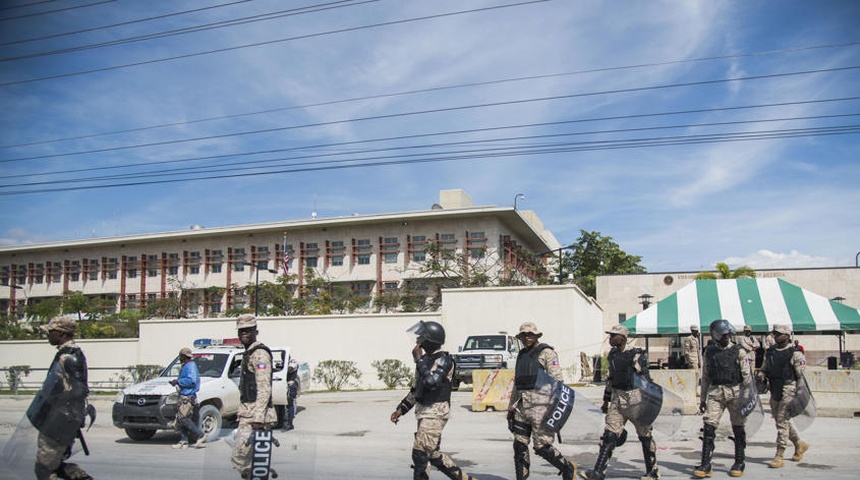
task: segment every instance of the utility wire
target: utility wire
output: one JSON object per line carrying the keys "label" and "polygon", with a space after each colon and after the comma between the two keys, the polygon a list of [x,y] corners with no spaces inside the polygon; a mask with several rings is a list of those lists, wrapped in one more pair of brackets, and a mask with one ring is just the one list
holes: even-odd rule
{"label": "utility wire", "polygon": [[450,107],[418,111],[397,113],[288,126],[229,133],[184,139],[170,140],[81,151],[12,158],[0,160],[0,163],[7,163],[78,155],[110,152],[157,146],[174,145],[199,141],[221,139],[247,135],[256,135],[305,128],[317,127],[356,122],[397,118],[409,116],[513,105],[544,101],[567,99],[665,89],[718,84],[731,82],[768,79],[800,75],[823,73],[852,70],[860,68],[860,66],[848,66],[823,69],[780,73],[741,77],[732,77],[728,78],[638,87],[543,97]]}
{"label": "utility wire", "polygon": [[195,57],[244,49],[318,37],[402,24],[466,14],[521,6],[546,2],[550,0],[530,0],[524,2],[465,10],[405,19],[358,26],[279,39],[211,50],[142,61],[87,70],[46,76],[23,80],[0,83],[0,87],[4,87],[83,75],[88,74],[115,70]]}
{"label": "utility wire", "polygon": [[570,152],[638,148],[747,141],[756,141],[799,137],[856,134],[860,133],[860,124],[835,127],[829,127],[718,134],[622,139],[624,140],[579,142],[545,147],[504,152],[459,154],[450,156],[435,156],[402,160],[371,160],[364,163],[354,163],[358,160],[331,161],[326,163],[338,162],[341,164],[319,165],[262,172],[206,176],[194,178],[173,178],[169,179],[57,188],[22,190],[0,192],[0,196],[9,196],[26,194],[99,189],[173,183],[203,180],[250,177],[266,175],[352,168],[365,168],[383,166],[441,162],[448,161],[499,158],[528,155],[566,153]]}
{"label": "utility wire", "polygon": [[52,10],[45,11],[26,14],[10,17],[0,18],[0,22],[5,21],[25,18],[38,16],[61,12],[67,11],[99,5],[107,3],[111,3],[116,0],[104,0],[96,2]]}
{"label": "utility wire", "polygon": [[[251,168],[270,168],[274,164],[287,161],[373,153],[375,154],[395,151],[460,146],[474,146],[496,142],[505,143],[576,136],[600,135],[690,128],[734,126],[748,124],[843,118],[860,116],[860,113],[824,115],[717,122],[710,122],[616,129],[597,130],[521,136],[509,136],[484,139],[388,147],[307,155],[287,158],[255,160],[232,163],[228,166],[220,165],[203,165],[168,169],[160,168],[155,172],[137,172],[68,179],[63,179],[6,184],[0,184],[0,188],[68,183],[154,176],[165,176],[175,174],[203,173],[221,171],[235,171],[242,170],[251,165],[257,165]],[[28,177],[67,174],[75,172],[63,172],[12,175],[5,177],[9,179]],[[114,169],[119,168],[130,169],[141,166],[156,166],[152,164],[138,164],[127,166],[111,166],[103,169]],[[226,158],[235,158],[253,155],[257,153],[237,153],[218,156]],[[526,128],[531,126],[521,126],[497,127],[500,128]],[[190,161],[186,159],[172,162]],[[442,135],[450,135],[449,131]]]}
{"label": "utility wire", "polygon": [[0,7],[0,11],[5,11],[23,8],[27,8],[28,7],[46,3],[52,3],[58,0],[41,0],[36,2],[18,4],[18,5]]}

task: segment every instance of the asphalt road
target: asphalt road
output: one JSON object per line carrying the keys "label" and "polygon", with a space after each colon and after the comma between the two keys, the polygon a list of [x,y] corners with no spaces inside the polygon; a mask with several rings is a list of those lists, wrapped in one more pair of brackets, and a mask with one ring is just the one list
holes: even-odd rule
{"label": "asphalt road", "polygon": [[[273,463],[281,479],[372,479],[379,480],[412,478],[410,452],[415,423],[411,413],[394,426],[388,418],[405,391],[374,391],[308,394],[301,397],[296,431],[277,433],[281,446],[274,451]],[[229,435],[203,449],[175,450],[170,446],[178,440],[176,433],[160,433],[149,441],[133,442],[111,424],[110,415],[111,397],[94,400],[99,413],[98,421],[86,436],[92,456],[77,453],[73,458],[96,479],[145,479],[150,480],[237,479],[238,475],[231,469]],[[773,457],[775,430],[772,420],[767,418],[758,432],[748,440],[746,477],[758,479],[856,479],[860,449],[860,418],[821,418],[800,434],[812,446],[803,461],[796,463],[788,461],[783,469],[768,469],[765,463]],[[511,438],[502,412],[470,412],[471,392],[454,392],[452,418],[444,432],[442,449],[478,480],[514,479]],[[672,436],[657,431],[658,463],[664,479],[691,478],[692,467],[698,463],[701,442],[698,438],[701,416],[683,416],[678,432]],[[32,397],[0,397],[0,448],[3,452],[14,443],[29,448],[17,463],[4,459],[0,468],[0,479],[33,478],[31,471],[35,440],[15,431]],[[564,442],[559,447],[562,453],[585,467],[590,467],[596,459],[599,420],[574,417],[564,429]],[[639,478],[643,470],[641,447],[631,426],[629,442],[615,451],[607,473],[610,478]],[[727,477],[727,471],[732,462],[733,444],[724,436],[728,429],[724,424],[718,432],[714,478]],[[532,455],[532,479],[557,479],[556,471],[541,459]],[[599,388],[576,389],[579,396],[598,399],[603,390]],[[446,479],[439,471],[432,471],[431,480]],[[23,477],[15,473],[15,468],[25,472]]]}

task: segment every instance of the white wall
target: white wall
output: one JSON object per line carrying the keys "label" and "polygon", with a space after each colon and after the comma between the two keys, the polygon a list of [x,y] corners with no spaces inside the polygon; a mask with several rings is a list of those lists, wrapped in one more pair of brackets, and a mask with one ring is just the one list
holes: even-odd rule
{"label": "white wall", "polygon": [[[455,353],[467,335],[505,331],[515,335],[521,322],[533,320],[544,333],[543,341],[552,345],[559,354],[561,365],[567,369],[566,380],[570,382],[579,379],[579,351],[585,351],[588,355],[599,354],[602,337],[602,309],[574,285],[559,286],[458,289],[443,290],[442,312],[357,315],[271,317],[259,319],[259,339],[270,346],[290,346],[296,358],[314,367],[322,360],[353,360],[362,372],[361,388],[379,388],[383,386],[371,364],[374,360],[399,359],[411,365],[412,338],[405,331],[420,320],[438,321],[445,326],[447,335],[446,349]],[[181,348],[200,338],[236,338],[235,318],[216,319],[152,320],[140,322],[140,339],[79,341],[87,356],[92,380],[105,381],[124,367],[135,364],[167,364]],[[55,351],[45,340],[35,341],[0,342],[0,367],[28,364],[32,367],[48,368]],[[44,371],[31,374],[26,383],[42,383]],[[115,368],[112,372],[97,370],[100,368]]]}

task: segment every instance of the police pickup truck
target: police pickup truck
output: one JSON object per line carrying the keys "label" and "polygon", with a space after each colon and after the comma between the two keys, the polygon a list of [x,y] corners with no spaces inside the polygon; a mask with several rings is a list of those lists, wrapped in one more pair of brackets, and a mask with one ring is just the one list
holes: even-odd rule
{"label": "police pickup truck", "polygon": [[[233,418],[238,413],[240,393],[238,387],[241,361],[245,350],[238,339],[199,339],[194,341],[192,355],[200,373],[201,385],[197,397],[199,408],[199,425],[209,441],[215,440],[225,420]],[[124,429],[129,438],[136,440],[148,440],[160,429],[172,429],[172,422],[175,418],[178,399],[177,389],[168,383],[179,376],[181,365],[178,355],[156,378],[127,387],[117,394],[112,411],[113,422],[116,427]],[[290,347],[270,347],[273,355],[273,402],[281,418],[288,401],[288,391],[287,366],[290,360]],[[300,394],[309,384],[309,366],[305,363],[299,363],[296,378],[297,390]]]}
{"label": "police pickup truck", "polygon": [[475,335],[468,336],[463,346],[459,348],[459,353],[451,354],[455,362],[455,369],[453,379],[453,388],[458,388],[460,383],[472,383],[472,371],[477,370],[488,370],[514,368],[518,354],[522,347],[520,341],[515,337],[503,334]]}

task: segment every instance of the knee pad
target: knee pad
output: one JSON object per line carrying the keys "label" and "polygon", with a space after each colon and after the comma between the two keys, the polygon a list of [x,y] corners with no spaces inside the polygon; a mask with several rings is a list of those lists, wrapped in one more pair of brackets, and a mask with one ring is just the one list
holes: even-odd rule
{"label": "knee pad", "polygon": [[[622,444],[626,441],[627,435],[626,429],[620,436],[609,430],[605,430],[601,438],[602,441],[616,446]],[[620,439],[623,437],[623,441]]]}
{"label": "knee pad", "polygon": [[535,449],[535,453],[541,457],[546,459],[547,458],[554,458],[556,455],[556,450],[551,444],[547,444]]}
{"label": "knee pad", "polygon": [[429,458],[426,452],[416,449],[412,449],[412,459],[415,467],[420,468],[425,468],[429,462]]}

